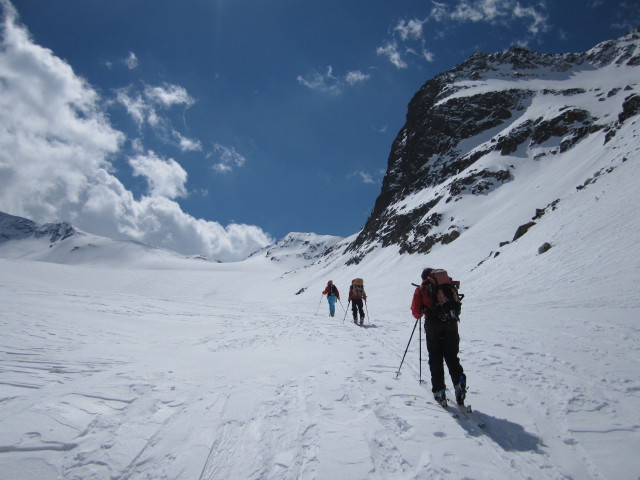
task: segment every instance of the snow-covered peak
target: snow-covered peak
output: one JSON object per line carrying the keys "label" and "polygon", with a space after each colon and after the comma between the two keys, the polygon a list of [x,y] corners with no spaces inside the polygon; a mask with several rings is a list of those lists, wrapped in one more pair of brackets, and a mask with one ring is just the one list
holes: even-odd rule
{"label": "snow-covered peak", "polygon": [[252,257],[263,257],[275,262],[280,262],[290,267],[299,267],[311,263],[326,254],[337,244],[343,239],[342,237],[327,235],[320,235],[312,233],[307,233],[291,232],[275,243],[260,250],[252,255]]}
{"label": "snow-covered peak", "polygon": [[77,229],[67,222],[38,224],[32,220],[0,212],[0,258],[33,260],[73,265],[98,265],[112,267],[171,268],[199,268],[210,261],[202,256],[184,256],[168,250],[155,247],[134,241],[121,241],[90,234]]}

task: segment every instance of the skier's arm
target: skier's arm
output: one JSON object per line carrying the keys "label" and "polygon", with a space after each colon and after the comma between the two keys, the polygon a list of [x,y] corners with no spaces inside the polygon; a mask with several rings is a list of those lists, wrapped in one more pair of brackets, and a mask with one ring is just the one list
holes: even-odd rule
{"label": "skier's arm", "polygon": [[411,306],[410,308],[415,319],[421,318],[422,314],[423,304],[421,291],[422,287],[417,287],[414,293]]}

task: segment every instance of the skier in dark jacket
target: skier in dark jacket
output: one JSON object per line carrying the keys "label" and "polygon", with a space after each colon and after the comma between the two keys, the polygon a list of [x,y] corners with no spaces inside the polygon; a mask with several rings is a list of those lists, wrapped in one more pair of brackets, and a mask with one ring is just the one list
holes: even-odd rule
{"label": "skier in dark jacket", "polygon": [[[367,296],[361,283],[357,287],[354,282],[362,279],[354,279],[351,284],[349,290],[349,295],[348,300],[352,305],[352,311],[354,322],[357,325],[363,326],[365,315],[363,307],[363,300],[366,301]],[[358,312],[360,321],[358,324]]]}
{"label": "skier in dark jacket", "polygon": [[328,305],[329,303],[330,316],[333,317],[335,316],[335,309],[336,299],[340,300],[340,295],[337,287],[333,284],[332,280],[329,280],[325,289],[322,294],[327,295]]}
{"label": "skier in dark jacket", "polygon": [[428,277],[433,269],[427,268],[422,273],[422,285],[415,289],[411,306],[412,314],[417,321],[424,313],[425,317],[424,327],[426,334],[426,339],[431,377],[432,389],[436,401],[444,406],[446,405],[445,384],[443,361],[446,362],[449,373],[454,386],[457,404],[463,405],[466,393],[466,377],[458,357],[460,341],[457,322],[453,320],[443,321],[430,314],[430,308],[432,301],[430,293],[434,281]]}

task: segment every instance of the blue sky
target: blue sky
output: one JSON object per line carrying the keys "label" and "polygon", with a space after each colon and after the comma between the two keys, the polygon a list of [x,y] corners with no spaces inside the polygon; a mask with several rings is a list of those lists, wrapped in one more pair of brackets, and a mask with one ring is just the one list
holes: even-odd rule
{"label": "blue sky", "polygon": [[640,24],[640,4],[631,0],[459,0],[436,2],[421,0],[125,0],[1,0],[4,22],[0,67],[0,126],[5,125],[0,138],[0,210],[41,221],[70,220],[83,229],[113,237],[132,238],[187,253],[200,253],[231,261],[291,231],[347,236],[361,229],[378,195],[392,141],[403,124],[409,100],[425,81],[465,60],[474,51],[496,52],[517,44],[545,53],[584,51],[598,42],[623,35]]}

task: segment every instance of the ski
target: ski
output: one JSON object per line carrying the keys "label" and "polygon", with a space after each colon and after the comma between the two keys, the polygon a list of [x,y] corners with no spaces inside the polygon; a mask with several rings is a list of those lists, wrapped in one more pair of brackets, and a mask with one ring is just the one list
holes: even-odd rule
{"label": "ski", "polygon": [[441,403],[440,401],[434,399],[434,402],[452,416],[454,418],[459,420],[460,416],[457,410],[458,409],[454,409],[450,408],[446,401],[445,399],[445,401]]}
{"label": "ski", "polygon": [[447,398],[447,400],[451,405],[455,406],[457,411],[459,412],[461,416],[470,421],[474,423],[480,428],[485,428],[486,424],[475,416],[473,411],[470,405],[459,405],[450,399]]}

